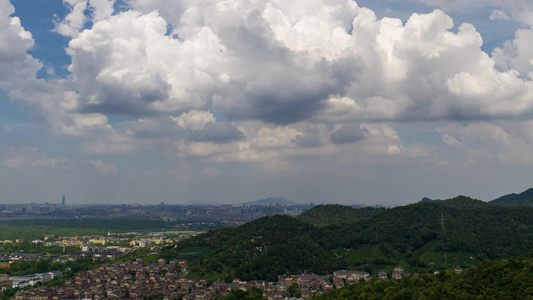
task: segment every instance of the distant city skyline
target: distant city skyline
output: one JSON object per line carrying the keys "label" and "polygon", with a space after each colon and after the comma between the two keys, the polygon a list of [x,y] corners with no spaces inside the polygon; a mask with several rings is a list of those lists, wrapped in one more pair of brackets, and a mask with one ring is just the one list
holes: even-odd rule
{"label": "distant city skyline", "polygon": [[533,1],[430,1],[313,0],[284,2],[275,0],[246,1],[242,0],[101,0],[0,0],[0,203],[63,203],[62,194],[68,196],[68,204],[108,203],[232,204],[279,196],[302,203],[332,203],[370,205],[400,205],[419,201],[423,197],[447,199],[461,194],[486,201],[511,193],[519,193],[533,186],[530,179],[533,156]]}

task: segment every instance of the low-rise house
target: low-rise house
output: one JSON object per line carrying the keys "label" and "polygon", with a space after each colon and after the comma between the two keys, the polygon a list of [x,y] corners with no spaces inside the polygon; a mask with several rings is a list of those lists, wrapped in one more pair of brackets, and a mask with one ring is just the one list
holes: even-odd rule
{"label": "low-rise house", "polygon": [[380,271],[378,275],[380,280],[388,280],[388,276],[386,272],[382,271]]}
{"label": "low-rise house", "polygon": [[397,271],[394,271],[392,274],[392,279],[402,279],[402,273]]}
{"label": "low-rise house", "polygon": [[369,273],[361,271],[340,270],[339,270],[333,273],[334,277],[340,278],[341,279],[358,281],[365,278],[365,276],[369,275]]}
{"label": "low-rise house", "polygon": [[397,272],[402,273],[404,272],[404,268],[400,266],[398,266],[394,268],[394,271]]}

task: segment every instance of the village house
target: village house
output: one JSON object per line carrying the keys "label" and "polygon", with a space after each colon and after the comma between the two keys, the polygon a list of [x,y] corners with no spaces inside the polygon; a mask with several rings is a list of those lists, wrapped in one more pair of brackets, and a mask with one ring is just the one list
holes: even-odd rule
{"label": "village house", "polygon": [[400,266],[398,266],[394,268],[394,271],[397,272],[402,273],[404,272],[404,268]]}
{"label": "village house", "polygon": [[392,272],[392,276],[391,274],[392,279],[402,279],[402,273],[397,271]]}
{"label": "village house", "polygon": [[346,280],[347,281],[351,280],[352,281],[358,282],[362,279],[363,279],[370,274],[369,273],[361,271],[360,271],[339,270],[333,273],[334,277]]}
{"label": "village house", "polygon": [[388,280],[388,276],[386,272],[382,271],[381,270],[378,274],[379,279],[382,280]]}

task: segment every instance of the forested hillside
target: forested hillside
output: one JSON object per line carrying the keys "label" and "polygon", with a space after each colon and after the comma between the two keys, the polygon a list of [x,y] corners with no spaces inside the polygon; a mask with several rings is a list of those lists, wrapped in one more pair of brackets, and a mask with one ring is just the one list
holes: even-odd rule
{"label": "forested hillside", "polygon": [[168,249],[163,251],[163,257],[170,259],[182,253],[193,252],[199,252],[199,257],[189,261],[189,268],[203,276],[210,274],[225,274],[224,277],[232,278],[237,277],[244,279],[262,279],[275,280],[279,274],[309,270],[316,273],[326,273],[336,269],[345,267],[340,260],[335,257],[326,249],[317,243],[313,237],[320,235],[320,229],[312,225],[288,216],[277,215],[270,217],[264,217],[238,227],[213,230],[180,243],[177,248]]}
{"label": "forested hillside", "polygon": [[533,188],[531,188],[519,194],[512,193],[498,198],[489,202],[492,204],[507,206],[533,206]]}
{"label": "forested hillside", "polygon": [[298,219],[312,224],[321,225],[349,222],[355,221],[370,217],[379,213],[383,212],[385,208],[366,207],[360,208],[354,208],[338,204],[329,204],[327,205],[322,205],[314,207],[297,216]]}
{"label": "forested hillside", "polygon": [[530,255],[514,259],[506,260],[487,261],[475,268],[465,270],[459,275],[454,274],[452,270],[443,271],[436,275],[427,275],[408,277],[400,280],[382,281],[376,281],[368,283],[348,286],[323,295],[316,298],[318,300],[349,299],[533,299],[533,259]]}
{"label": "forested hillside", "polygon": [[238,227],[210,231],[181,243],[175,248],[164,250],[162,255],[168,258],[177,257],[179,253],[198,252],[198,258],[189,260],[190,271],[201,276],[237,276],[244,280],[257,279],[272,280],[283,273],[298,273],[306,270],[319,274],[326,274],[341,268],[363,269],[372,272],[379,268],[388,268],[399,264],[413,271],[426,272],[456,266],[466,267],[478,264],[485,259],[507,258],[524,254],[533,250],[533,207],[502,207],[461,196],[445,201],[420,203],[389,209],[381,209],[349,221],[342,215],[346,211],[351,212],[354,208],[337,206],[320,206],[313,209],[315,215],[324,216],[318,223],[327,223],[336,218],[334,212],[341,214],[335,219],[343,221],[339,223],[317,226],[289,216],[275,216],[262,218]]}

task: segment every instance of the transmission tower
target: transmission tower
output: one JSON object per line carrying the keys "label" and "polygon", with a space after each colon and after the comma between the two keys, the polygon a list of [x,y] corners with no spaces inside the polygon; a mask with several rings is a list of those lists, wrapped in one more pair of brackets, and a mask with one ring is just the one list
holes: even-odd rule
{"label": "transmission tower", "polygon": [[[443,239],[446,234],[444,219],[442,212],[441,215],[441,236]],[[445,265],[447,265],[447,256],[445,251],[443,248],[444,256]]]}
{"label": "transmission tower", "polygon": [[443,238],[446,234],[445,225],[444,221],[443,214],[441,214],[441,235]]}

